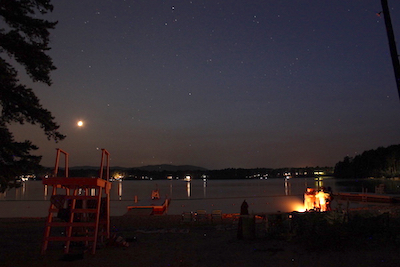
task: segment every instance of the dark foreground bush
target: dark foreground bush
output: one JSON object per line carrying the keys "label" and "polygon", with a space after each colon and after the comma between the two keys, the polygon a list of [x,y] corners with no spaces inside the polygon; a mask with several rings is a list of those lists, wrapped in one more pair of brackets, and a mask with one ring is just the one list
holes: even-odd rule
{"label": "dark foreground bush", "polygon": [[294,213],[292,217],[292,225],[291,229],[294,242],[301,244],[312,250],[342,250],[352,247],[361,247],[367,249],[382,245],[387,246],[391,245],[396,246],[400,246],[400,219],[397,217],[392,217],[389,213],[351,212],[348,214],[332,211],[321,213],[316,212],[302,213]]}

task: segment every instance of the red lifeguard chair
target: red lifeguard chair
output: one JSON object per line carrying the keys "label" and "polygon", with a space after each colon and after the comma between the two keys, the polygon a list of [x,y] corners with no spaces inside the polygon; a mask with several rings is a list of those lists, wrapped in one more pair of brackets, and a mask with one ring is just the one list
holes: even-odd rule
{"label": "red lifeguard chair", "polygon": [[[83,244],[85,248],[90,248],[91,254],[95,253],[98,240],[102,241],[110,236],[110,207],[109,203],[111,186],[109,168],[109,153],[106,149],[102,149],[99,177],[95,178],[79,177],[68,177],[68,153],[61,149],[57,149],[54,177],[43,180],[43,185],[52,186],[51,202],[45,228],[41,252],[44,255],[50,241],[61,241],[65,243],[64,248],[64,253],[69,254],[71,242]],[[58,177],[59,162],[61,153],[65,155],[65,177]],[[56,231],[61,228],[64,227],[61,231]],[[59,234],[62,230],[65,234]]]}

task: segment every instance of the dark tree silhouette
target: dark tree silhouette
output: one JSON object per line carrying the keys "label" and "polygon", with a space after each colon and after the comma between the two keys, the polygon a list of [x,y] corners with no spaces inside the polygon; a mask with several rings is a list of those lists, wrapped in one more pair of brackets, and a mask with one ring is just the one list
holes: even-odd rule
{"label": "dark tree silhouette", "polygon": [[4,26],[0,30],[0,191],[4,191],[10,186],[17,176],[36,169],[40,167],[41,156],[30,155],[31,151],[38,148],[29,141],[19,142],[15,141],[13,136],[8,127],[11,123],[28,123],[40,126],[49,140],[59,141],[66,137],[57,131],[59,127],[55,122],[54,118],[50,112],[42,107],[39,100],[31,89],[19,83],[17,70],[9,63],[13,60],[23,66],[31,79],[35,82],[42,82],[51,86],[50,72],[56,69],[51,59],[45,52],[49,50],[49,30],[54,28],[57,22],[51,22],[38,18],[40,14],[45,14],[52,11],[53,7],[49,0],[0,0],[0,16]]}
{"label": "dark tree silhouette", "polygon": [[400,145],[392,145],[386,148],[380,147],[374,150],[365,151],[361,154],[353,158],[345,157],[343,161],[338,162],[335,167],[334,176],[340,178],[362,178],[373,177],[377,178],[384,177],[396,177],[400,176]]}

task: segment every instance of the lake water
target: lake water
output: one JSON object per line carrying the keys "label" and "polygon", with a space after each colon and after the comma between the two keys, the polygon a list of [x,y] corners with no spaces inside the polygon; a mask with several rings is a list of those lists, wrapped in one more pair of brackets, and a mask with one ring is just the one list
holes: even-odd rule
{"label": "lake water", "polygon": [[[360,185],[355,181],[351,183],[343,183],[339,180],[331,178],[295,178],[293,179],[239,180],[209,180],[205,182],[201,180],[194,180],[190,182],[179,180],[158,180],[152,181],[148,180],[113,182],[111,192],[111,215],[116,216],[123,215],[127,210],[127,206],[134,204],[135,195],[140,200],[149,200],[152,190],[158,188],[161,195],[168,195],[172,200],[168,210],[168,214],[180,214],[184,212],[205,209],[208,213],[215,209],[220,209],[224,213],[239,213],[241,204],[245,199],[249,205],[249,211],[254,213],[275,212],[279,211],[288,212],[303,209],[303,195],[307,187],[318,189],[322,186],[332,188],[333,192],[360,191]],[[0,217],[43,217],[47,215],[51,190],[46,188],[41,181],[27,181],[19,188],[10,190],[5,193],[0,193]],[[399,187],[399,181],[395,186]]]}

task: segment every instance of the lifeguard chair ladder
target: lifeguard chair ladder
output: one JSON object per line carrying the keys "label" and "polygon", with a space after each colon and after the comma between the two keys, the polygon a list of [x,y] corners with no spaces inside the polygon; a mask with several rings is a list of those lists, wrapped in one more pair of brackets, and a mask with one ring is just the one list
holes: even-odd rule
{"label": "lifeguard chair ladder", "polygon": [[[64,248],[64,253],[70,253],[71,242],[81,242],[88,248],[90,247],[92,254],[95,254],[97,243],[99,239],[109,238],[110,232],[110,205],[109,207],[111,183],[109,179],[109,153],[106,149],[102,149],[102,154],[99,174],[99,178],[76,177],[68,178],[68,158],[69,154],[61,149],[57,149],[54,177],[43,180],[43,185],[52,186],[51,202],[45,228],[41,252],[44,255],[50,241],[61,241],[65,243]],[[58,177],[59,162],[61,153],[65,155],[65,177]],[[61,227],[65,228],[64,235],[60,235],[60,231],[54,230]],[[64,194],[58,192],[64,190]],[[106,165],[103,164],[106,160]]]}

